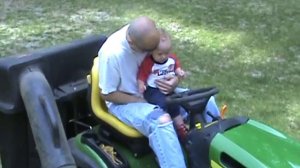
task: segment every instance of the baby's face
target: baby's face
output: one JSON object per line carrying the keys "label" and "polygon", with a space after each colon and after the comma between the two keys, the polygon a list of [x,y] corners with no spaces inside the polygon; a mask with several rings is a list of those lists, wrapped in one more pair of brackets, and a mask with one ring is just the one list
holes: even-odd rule
{"label": "baby's face", "polygon": [[170,53],[162,50],[157,49],[153,51],[152,55],[154,60],[159,63],[164,63],[168,58],[168,54]]}
{"label": "baby's face", "polygon": [[160,63],[164,63],[168,58],[168,56],[171,50],[171,43],[168,41],[163,41],[162,43],[162,40],[159,44],[159,45],[152,53],[153,58],[156,62]]}

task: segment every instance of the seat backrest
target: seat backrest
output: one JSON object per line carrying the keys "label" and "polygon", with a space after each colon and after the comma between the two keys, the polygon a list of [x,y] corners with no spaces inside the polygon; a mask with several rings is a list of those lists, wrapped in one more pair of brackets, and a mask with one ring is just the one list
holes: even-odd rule
{"label": "seat backrest", "polygon": [[98,118],[112,127],[116,130],[128,137],[137,138],[142,137],[144,136],[135,129],[131,127],[130,127],[119,120],[114,116],[108,112],[108,109],[105,102],[100,95],[101,91],[99,87],[99,60],[97,56],[94,60],[93,65],[90,76],[91,92],[91,102],[92,110],[96,117],[98,117]]}

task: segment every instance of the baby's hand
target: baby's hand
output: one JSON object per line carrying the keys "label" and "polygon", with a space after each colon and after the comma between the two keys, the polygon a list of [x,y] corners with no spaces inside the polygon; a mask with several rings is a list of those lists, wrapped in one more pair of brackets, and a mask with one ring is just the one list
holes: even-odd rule
{"label": "baby's hand", "polygon": [[176,75],[180,77],[181,78],[185,78],[186,76],[186,72],[181,69],[177,69],[176,71]]}

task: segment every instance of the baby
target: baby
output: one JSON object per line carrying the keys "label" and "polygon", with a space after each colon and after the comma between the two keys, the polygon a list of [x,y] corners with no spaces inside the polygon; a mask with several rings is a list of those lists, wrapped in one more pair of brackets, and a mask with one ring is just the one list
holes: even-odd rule
{"label": "baby", "polygon": [[181,142],[185,141],[187,133],[187,129],[183,121],[183,117],[180,114],[180,106],[178,105],[167,106],[165,100],[167,95],[161,92],[157,87],[155,83],[156,80],[160,80],[167,79],[169,75],[174,75],[178,76],[180,80],[184,78],[187,74],[182,69],[179,61],[175,54],[171,53],[171,38],[169,34],[163,29],[159,29],[160,35],[160,42],[157,48],[149,55],[144,59],[139,69],[138,76],[138,87],[139,91],[144,97],[147,102],[154,104],[159,106],[170,114],[171,118],[173,119],[175,128]]}

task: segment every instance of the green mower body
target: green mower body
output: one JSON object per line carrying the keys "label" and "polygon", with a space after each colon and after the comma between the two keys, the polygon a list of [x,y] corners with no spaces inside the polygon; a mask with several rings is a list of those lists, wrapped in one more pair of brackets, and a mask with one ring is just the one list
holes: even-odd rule
{"label": "green mower body", "polygon": [[264,124],[250,119],[246,123],[233,128],[223,133],[218,133],[213,139],[210,146],[210,156],[211,160],[217,163],[222,167],[270,167],[274,168],[293,167],[300,167],[300,144],[299,142],[268,126]]}

